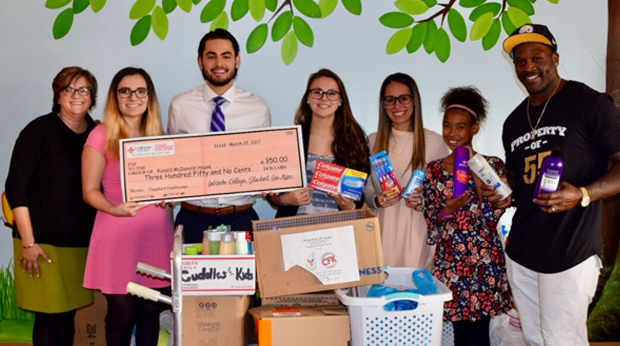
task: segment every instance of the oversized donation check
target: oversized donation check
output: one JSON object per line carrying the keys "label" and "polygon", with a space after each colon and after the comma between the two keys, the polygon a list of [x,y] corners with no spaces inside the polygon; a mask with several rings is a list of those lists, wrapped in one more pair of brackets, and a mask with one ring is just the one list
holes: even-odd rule
{"label": "oversized donation check", "polygon": [[300,126],[289,126],[230,132],[134,138],[120,140],[120,156],[122,187],[124,201],[146,202],[165,201],[177,201],[215,197],[256,194],[265,191],[282,192],[301,188],[306,185],[306,174]]}

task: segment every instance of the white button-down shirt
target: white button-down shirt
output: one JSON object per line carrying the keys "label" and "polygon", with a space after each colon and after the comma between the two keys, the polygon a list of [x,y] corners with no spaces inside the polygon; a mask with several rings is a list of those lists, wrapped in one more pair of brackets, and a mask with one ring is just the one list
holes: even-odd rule
{"label": "white button-down shirt", "polygon": [[[168,117],[168,134],[210,133],[211,116],[216,104],[212,99],[218,96],[206,83],[188,91],[182,92],[173,98],[170,105]],[[227,100],[220,107],[225,117],[225,126],[227,131],[242,130],[271,127],[271,114],[267,103],[261,98],[249,92],[237,87],[234,85],[221,96]],[[199,206],[216,208],[233,205],[242,205],[254,203],[256,198],[248,196],[237,196],[234,197],[211,198],[189,201],[189,203]]]}

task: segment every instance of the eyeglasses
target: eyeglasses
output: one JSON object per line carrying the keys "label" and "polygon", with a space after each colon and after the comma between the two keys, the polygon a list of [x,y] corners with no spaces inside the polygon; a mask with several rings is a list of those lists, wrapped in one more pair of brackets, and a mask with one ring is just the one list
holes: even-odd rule
{"label": "eyeglasses", "polygon": [[406,105],[411,104],[414,98],[414,95],[408,94],[402,94],[397,97],[391,96],[387,96],[383,98],[383,104],[387,106],[391,106],[395,105],[397,100],[399,101],[401,105]]}
{"label": "eyeglasses", "polygon": [[83,87],[76,89],[71,87],[67,87],[61,90],[64,96],[71,97],[76,93],[74,92],[78,92],[78,94],[82,96],[86,96],[90,95],[91,91],[92,90],[88,87]]}
{"label": "eyeglasses", "polygon": [[118,90],[118,93],[120,97],[126,99],[131,97],[131,95],[135,93],[136,97],[139,98],[145,98],[149,95],[149,90],[145,88],[139,88],[135,90],[132,90],[128,88],[122,88]]}
{"label": "eyeglasses", "polygon": [[313,89],[312,88],[309,92],[310,97],[318,100],[322,99],[323,95],[326,95],[328,100],[333,101],[337,101],[340,97],[340,92],[333,90],[324,91],[324,90],[317,88]]}

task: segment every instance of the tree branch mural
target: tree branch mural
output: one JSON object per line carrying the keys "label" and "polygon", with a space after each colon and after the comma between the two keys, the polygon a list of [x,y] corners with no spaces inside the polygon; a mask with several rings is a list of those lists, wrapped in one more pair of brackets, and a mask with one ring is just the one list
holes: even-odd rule
{"label": "tree branch mural", "polygon": [[[378,20],[386,27],[397,30],[389,39],[386,46],[386,54],[395,54],[405,50],[410,54],[415,53],[422,45],[427,54],[434,54],[443,63],[450,58],[452,44],[450,35],[459,42],[464,43],[469,35],[470,41],[481,41],[483,50],[487,51],[496,45],[500,38],[502,27],[507,36],[521,25],[532,22],[530,17],[535,14],[534,6],[535,0],[502,0],[498,2],[483,0],[458,0],[450,0],[446,3],[439,3],[435,0],[397,0],[393,3],[398,11],[384,13]],[[229,29],[230,19],[235,22],[244,18],[248,13],[258,25],[251,31],[246,41],[246,51],[251,54],[260,50],[268,40],[271,25],[271,40],[275,43],[281,41],[280,56],[286,66],[294,62],[299,50],[299,43],[309,48],[313,48],[315,36],[308,19],[324,19],[331,15],[338,5],[339,0],[284,0],[278,5],[279,0],[209,0],[202,6],[200,21],[205,24],[210,23],[210,31],[219,28]],[[152,30],[159,39],[164,40],[168,34],[169,24],[168,15],[179,8],[187,14],[199,6],[202,0],[136,0],[129,13],[129,18],[136,21],[129,37],[131,45],[136,46],[143,42]],[[45,6],[50,9],[64,9],[57,16],[52,29],[54,38],[58,40],[66,36],[73,25],[74,17],[90,7],[95,14],[101,11],[107,0],[47,0]],[[340,0],[345,9],[353,15],[359,15],[363,12],[361,0]],[[472,23],[469,30],[461,11],[471,11],[467,19]],[[546,0],[556,5],[560,0]],[[267,10],[272,13],[265,22]],[[230,3],[230,14],[225,10]]]}

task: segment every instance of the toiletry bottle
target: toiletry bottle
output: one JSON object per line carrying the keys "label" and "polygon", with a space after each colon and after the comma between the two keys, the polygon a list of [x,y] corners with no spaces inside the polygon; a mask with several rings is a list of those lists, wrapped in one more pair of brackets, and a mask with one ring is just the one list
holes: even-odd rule
{"label": "toiletry bottle", "polygon": [[225,232],[227,233],[223,233],[220,245],[220,250],[219,254],[222,255],[234,255],[235,253],[235,242],[233,238],[233,233],[231,232]]}
{"label": "toiletry bottle", "polygon": [[210,253],[209,243],[209,239],[208,239],[210,231],[206,230],[204,231],[203,232],[203,249],[202,254],[205,255],[209,255]]}
{"label": "toiletry bottle", "polygon": [[185,248],[185,254],[188,255],[197,255],[198,253],[198,249],[192,246],[189,246]]}
{"label": "toiletry bottle", "polygon": [[402,195],[406,198],[408,194],[416,193],[416,189],[420,186],[421,186],[424,180],[426,175],[425,172],[419,169],[416,169],[413,174],[405,190]]}
{"label": "toiletry bottle", "polygon": [[540,194],[543,194],[555,192],[559,186],[561,177],[563,171],[564,165],[563,159],[561,157],[561,151],[559,147],[553,147],[551,154],[543,159],[542,164],[540,168],[538,177],[536,182],[536,186],[534,194],[534,198],[538,198]]}
{"label": "toiletry bottle", "polygon": [[468,161],[468,165],[471,171],[485,184],[492,186],[499,194],[503,196],[502,200],[509,196],[512,192],[509,186],[503,181],[500,178],[484,157],[480,154],[476,154]]}
{"label": "toiletry bottle", "polygon": [[455,147],[454,164],[454,172],[453,197],[451,198],[455,199],[462,195],[467,190],[469,177],[469,168],[467,164],[470,155],[468,147]]}
{"label": "toiletry bottle", "polygon": [[248,249],[248,254],[253,254],[253,249],[252,236],[250,232],[248,230],[246,233],[246,238]]}
{"label": "toiletry bottle", "polygon": [[222,232],[212,231],[210,232],[209,233],[209,253],[212,255],[218,255],[220,252],[220,245]]}
{"label": "toiletry bottle", "polygon": [[239,232],[234,232],[235,238],[235,253],[238,255],[247,255],[248,253],[248,247],[246,237],[246,232],[244,231],[237,231]]}

